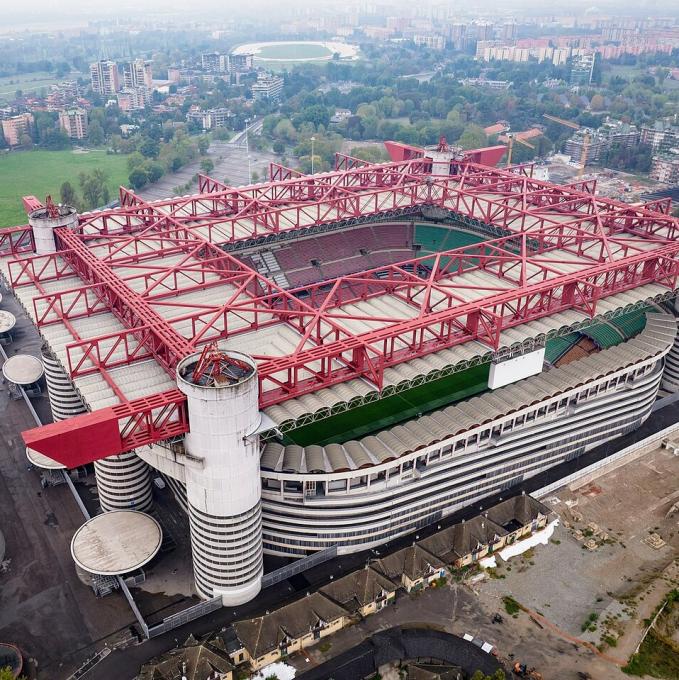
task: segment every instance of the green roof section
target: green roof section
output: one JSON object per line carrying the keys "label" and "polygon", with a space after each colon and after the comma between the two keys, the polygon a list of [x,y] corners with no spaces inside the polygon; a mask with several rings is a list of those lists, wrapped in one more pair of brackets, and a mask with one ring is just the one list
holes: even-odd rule
{"label": "green roof section", "polygon": [[[484,242],[488,237],[461,229],[459,225],[438,225],[415,223],[414,243],[421,246],[420,255],[427,255]],[[431,267],[434,263],[433,259],[424,261],[424,264]]]}
{"label": "green roof section", "polygon": [[549,363],[553,364],[563,356],[577,343],[581,336],[576,331],[567,335],[554,338],[547,341],[545,352],[545,358]]}

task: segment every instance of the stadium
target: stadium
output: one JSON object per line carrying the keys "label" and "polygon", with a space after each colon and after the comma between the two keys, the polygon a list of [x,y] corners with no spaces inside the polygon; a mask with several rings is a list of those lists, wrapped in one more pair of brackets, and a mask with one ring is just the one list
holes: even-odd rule
{"label": "stadium", "polygon": [[335,545],[340,553],[362,550],[408,533],[638,427],[648,417],[659,390],[675,391],[679,385],[679,347],[675,315],[679,243],[667,201],[630,205],[598,197],[593,179],[560,186],[532,178],[532,166],[495,167],[504,146],[460,154],[444,147],[429,151],[387,142],[391,162],[374,165],[340,154],[335,172],[306,176],[274,163],[269,182],[237,189],[201,175],[197,194],[148,203],[122,188],[118,208],[77,215],[72,208],[25,199],[30,224],[0,231],[0,265],[4,278],[44,339],[43,362],[54,423],[23,433],[27,447],[69,468],[93,463],[101,509],[151,509],[154,477],[162,476],[189,517],[196,590],[205,598],[221,595],[225,605],[243,603],[258,594],[265,554],[299,558]]}

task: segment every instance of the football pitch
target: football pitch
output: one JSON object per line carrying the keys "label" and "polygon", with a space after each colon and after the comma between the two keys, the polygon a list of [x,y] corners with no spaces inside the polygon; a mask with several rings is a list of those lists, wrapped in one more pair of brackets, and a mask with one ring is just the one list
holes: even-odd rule
{"label": "football pitch", "polygon": [[424,414],[485,391],[487,387],[490,364],[484,363],[470,368],[365,405],[330,417],[286,433],[287,440],[302,446],[317,444],[342,443],[385,429],[398,423]]}

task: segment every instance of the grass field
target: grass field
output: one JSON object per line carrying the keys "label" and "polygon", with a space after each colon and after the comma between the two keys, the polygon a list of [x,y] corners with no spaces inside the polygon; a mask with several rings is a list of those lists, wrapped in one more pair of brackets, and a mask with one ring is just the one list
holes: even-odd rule
{"label": "grass field", "polygon": [[0,78],[0,103],[14,99],[16,91],[20,90],[24,93],[32,93],[62,80],[57,78],[53,74],[46,72],[34,72],[31,73],[5,77]]}
{"label": "grass field", "polygon": [[619,76],[630,80],[636,76],[641,74],[645,71],[636,65],[615,65],[608,65],[604,73],[604,81],[608,83],[612,77]]}
{"label": "grass field", "polygon": [[103,151],[91,151],[84,153],[75,153],[71,151],[50,151],[36,150],[12,152],[0,155],[0,227],[26,223],[26,216],[20,199],[25,195],[34,195],[42,201],[48,193],[58,200],[61,183],[67,180],[72,183],[77,192],[79,192],[78,176],[80,172],[88,172],[99,167],[109,174],[108,183],[112,201],[117,195],[119,186],[128,182],[127,157],[120,155],[108,155]]}
{"label": "grass field", "polygon": [[386,428],[398,423],[466,398],[484,391],[487,387],[490,364],[482,364],[429,383],[371,403],[359,408],[342,413],[287,433],[287,439],[301,446],[312,444],[342,443]]}

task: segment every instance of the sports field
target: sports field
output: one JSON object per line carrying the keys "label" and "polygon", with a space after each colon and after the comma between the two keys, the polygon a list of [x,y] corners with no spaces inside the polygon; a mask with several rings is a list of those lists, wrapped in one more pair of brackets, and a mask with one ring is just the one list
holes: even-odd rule
{"label": "sports field", "polygon": [[25,195],[34,195],[42,201],[48,193],[58,202],[60,185],[67,180],[71,182],[77,193],[81,192],[77,178],[80,172],[89,172],[97,167],[109,173],[108,184],[112,200],[117,197],[119,185],[128,183],[127,157],[123,155],[108,155],[103,151],[96,150],[84,152],[31,150],[12,152],[0,155],[0,227],[26,223],[26,216],[20,199]]}
{"label": "sports field", "polygon": [[484,391],[487,387],[490,364],[486,363],[446,377],[371,403],[359,408],[342,413],[287,433],[287,439],[301,446],[312,444],[342,443],[386,428],[403,421],[442,407]]}
{"label": "sports field", "polygon": [[280,60],[291,61],[327,58],[332,56],[332,52],[326,47],[320,44],[314,43],[296,43],[292,42],[287,44],[275,44],[263,46],[257,55],[260,60]]}

